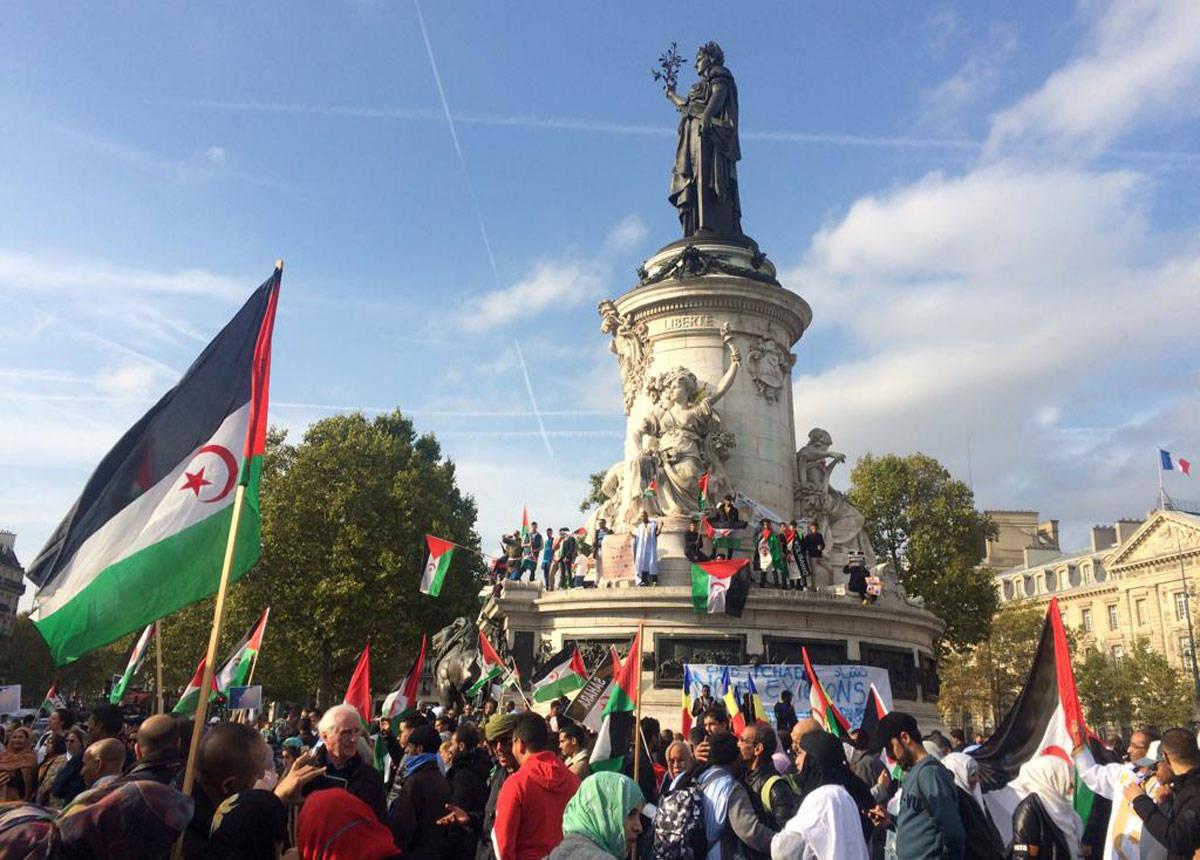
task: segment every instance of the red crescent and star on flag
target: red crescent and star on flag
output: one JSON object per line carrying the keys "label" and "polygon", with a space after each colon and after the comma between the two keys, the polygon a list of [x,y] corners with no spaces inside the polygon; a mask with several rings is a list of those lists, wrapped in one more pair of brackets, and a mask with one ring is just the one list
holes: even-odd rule
{"label": "red crescent and star on flag", "polygon": [[[196,499],[202,503],[214,503],[226,497],[232,490],[236,482],[238,471],[236,458],[229,449],[219,445],[211,444],[199,448],[184,471],[185,479],[179,491],[191,491]],[[219,481],[215,479],[223,466],[225,474]],[[205,488],[220,486],[219,491],[215,493]],[[215,469],[219,462],[220,466]]]}

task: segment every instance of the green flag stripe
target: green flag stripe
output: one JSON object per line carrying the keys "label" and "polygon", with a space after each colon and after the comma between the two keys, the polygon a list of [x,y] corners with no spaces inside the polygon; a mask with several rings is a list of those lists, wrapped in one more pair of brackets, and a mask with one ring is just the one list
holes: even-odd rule
{"label": "green flag stripe", "polygon": [[533,702],[541,703],[554,700],[561,696],[584,687],[584,679],[572,672],[550,683],[542,685],[534,690],[532,697]]}
{"label": "green flag stripe", "polygon": [[627,693],[617,684],[615,684],[609,700],[603,712],[605,716],[615,713],[632,713],[635,709],[634,703]]}
{"label": "green flag stripe", "polygon": [[[104,569],[75,598],[52,614],[35,622],[57,665],[69,663],[133,630],[214,593],[218,586],[233,509],[232,504],[209,517]],[[256,481],[248,488],[238,536],[231,581],[235,581],[257,561],[260,553],[259,508]]]}

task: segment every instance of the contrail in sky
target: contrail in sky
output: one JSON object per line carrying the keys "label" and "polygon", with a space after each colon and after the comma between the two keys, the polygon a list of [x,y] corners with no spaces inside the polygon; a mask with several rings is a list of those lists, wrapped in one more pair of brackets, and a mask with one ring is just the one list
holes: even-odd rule
{"label": "contrail in sky", "polygon": [[[453,115],[449,106],[423,16],[420,0],[414,0],[414,5],[439,96],[463,176],[474,210],[497,290],[501,289],[500,279],[482,213],[475,194],[457,132]],[[534,394],[533,387],[519,343],[514,341],[515,346],[533,412],[545,447],[557,474],[561,477],[561,471]]]}
{"label": "contrail in sky", "polygon": [[538,407],[531,381],[519,342],[514,340],[518,360],[523,374],[526,387],[545,447],[557,474],[561,478],[561,472],[549,437],[546,431],[543,419]]}
{"label": "contrail in sky", "polygon": [[419,0],[414,0],[414,5],[436,86],[466,186],[474,210],[497,290],[501,286],[497,268],[484,220],[478,203],[458,136],[454,119],[444,89],[424,20]]}

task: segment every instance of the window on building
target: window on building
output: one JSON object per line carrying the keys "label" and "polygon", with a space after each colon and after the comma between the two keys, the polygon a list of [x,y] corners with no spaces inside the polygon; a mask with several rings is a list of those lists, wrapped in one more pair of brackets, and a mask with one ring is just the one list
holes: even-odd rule
{"label": "window on building", "polygon": [[1124,655],[1123,648],[1120,644],[1111,646],[1111,653],[1112,657],[1116,660],[1120,660]]}
{"label": "window on building", "polygon": [[1135,611],[1137,624],[1140,626],[1144,626],[1148,624],[1147,616],[1146,603],[1146,599],[1139,599],[1135,601]]}
{"label": "window on building", "polygon": [[1184,668],[1191,672],[1191,670],[1194,657],[1191,644],[1190,637],[1184,636],[1179,641],[1179,651]]}
{"label": "window on building", "polygon": [[1083,630],[1087,633],[1093,632],[1093,621],[1091,609],[1085,608],[1081,610],[1081,618]]}
{"label": "window on building", "polygon": [[1174,596],[1175,617],[1176,621],[1181,622],[1186,620],[1188,611],[1187,602],[1187,596],[1185,592],[1176,592]]}
{"label": "window on building", "polygon": [[1119,617],[1118,606],[1114,604],[1107,607],[1108,615],[1108,622],[1110,630],[1115,631],[1119,628]]}

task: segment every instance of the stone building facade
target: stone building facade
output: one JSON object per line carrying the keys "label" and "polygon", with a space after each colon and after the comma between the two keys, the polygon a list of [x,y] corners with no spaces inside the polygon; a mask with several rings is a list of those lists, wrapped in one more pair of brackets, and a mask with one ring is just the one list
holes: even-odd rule
{"label": "stone building facade", "polygon": [[[1057,546],[1056,524],[1053,545],[1034,512],[989,512],[1000,531],[995,541],[989,541],[985,557],[995,569],[996,586],[1002,605],[1021,601],[1043,606],[1056,595],[1066,624],[1080,633],[1082,643],[1119,658],[1139,639],[1145,639],[1173,665],[1190,674],[1193,657],[1189,624],[1198,608],[1195,597],[1200,578],[1200,516],[1171,510],[1156,510],[1142,520],[1125,519],[1091,529],[1090,547],[1078,552],[1062,552]],[[1015,546],[1024,538],[1020,562],[996,569],[995,562],[1012,559]]]}
{"label": "stone building facade", "polygon": [[11,638],[19,601],[25,590],[24,579],[24,570],[17,558],[14,550],[15,533],[0,530],[0,642]]}

